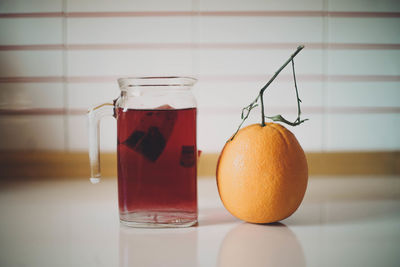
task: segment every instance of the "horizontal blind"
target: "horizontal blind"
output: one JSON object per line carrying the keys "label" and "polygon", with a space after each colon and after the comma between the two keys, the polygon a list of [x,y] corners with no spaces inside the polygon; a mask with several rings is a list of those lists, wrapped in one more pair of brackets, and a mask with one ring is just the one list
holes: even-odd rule
{"label": "horizontal blind", "polygon": [[[300,43],[307,47],[296,57],[296,70],[304,118],[311,119],[302,125],[291,129],[307,151],[400,150],[400,134],[400,5],[398,1],[323,0],[249,1],[206,0],[140,1],[94,1],[62,0],[10,1],[0,1],[0,129],[0,150],[49,150],[82,151],[87,149],[85,112],[89,106],[114,99],[118,94],[117,78],[125,76],[182,75],[194,76],[200,80],[193,90],[198,100],[198,146],[205,152],[219,152],[240,122],[241,109],[252,101],[260,89]],[[296,118],[296,103],[291,72],[290,68],[284,70],[265,94],[267,115],[282,114],[289,118]],[[102,124],[102,148],[112,152],[116,146],[116,128],[114,119],[106,119]],[[259,122],[259,112],[255,109],[248,123]]]}

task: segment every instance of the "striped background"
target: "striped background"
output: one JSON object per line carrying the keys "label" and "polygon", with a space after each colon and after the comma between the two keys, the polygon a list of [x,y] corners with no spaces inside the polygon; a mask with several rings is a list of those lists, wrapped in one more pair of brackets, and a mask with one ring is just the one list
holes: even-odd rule
{"label": "striped background", "polygon": [[[167,1],[153,0],[118,1],[38,0],[0,0],[0,150],[46,150],[83,151],[87,149],[85,112],[89,106],[113,99],[119,94],[116,79],[121,76],[186,75],[197,77],[199,81],[194,90],[198,100],[199,111],[198,124],[198,146],[205,152],[218,152],[240,122],[240,110],[254,99],[259,89],[300,43],[307,46],[295,59],[300,95],[303,101],[303,117],[311,119],[302,126],[291,128],[307,151],[349,151],[400,150],[400,2],[396,0],[312,0],[300,1],[178,0]],[[266,93],[267,113],[273,115],[280,113],[291,119],[296,118],[296,104],[290,68],[287,68]],[[103,120],[102,129],[102,146],[105,151],[114,151],[116,141],[116,122],[111,118]],[[255,110],[248,123],[259,121],[259,110]]]}

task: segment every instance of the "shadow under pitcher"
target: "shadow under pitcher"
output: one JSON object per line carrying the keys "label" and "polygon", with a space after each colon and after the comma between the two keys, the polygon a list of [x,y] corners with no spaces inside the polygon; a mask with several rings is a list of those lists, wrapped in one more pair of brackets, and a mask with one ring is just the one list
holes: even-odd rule
{"label": "shadow under pitcher", "polygon": [[88,113],[89,139],[89,152],[91,171],[91,183],[100,182],[99,125],[102,116],[114,116],[117,121],[117,148],[119,215],[121,223],[135,227],[188,227],[197,223],[197,163],[196,122],[196,101],[191,89],[198,80],[188,77],[140,77],[138,78],[120,78],[118,81],[121,92],[120,96],[111,103],[106,103],[90,109]]}

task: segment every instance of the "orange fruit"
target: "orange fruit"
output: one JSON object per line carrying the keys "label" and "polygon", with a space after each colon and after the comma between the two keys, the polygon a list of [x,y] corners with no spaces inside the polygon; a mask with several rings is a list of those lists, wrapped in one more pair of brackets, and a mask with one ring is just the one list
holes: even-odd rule
{"label": "orange fruit", "polygon": [[282,125],[275,123],[268,123],[263,127],[259,124],[250,125],[242,129],[234,136],[233,140],[227,142],[220,155],[218,162],[216,175],[219,194],[224,205],[231,214],[242,220],[253,223],[269,223],[283,220],[295,212],[301,203],[306,190],[308,179],[308,168],[305,153],[294,135]]}

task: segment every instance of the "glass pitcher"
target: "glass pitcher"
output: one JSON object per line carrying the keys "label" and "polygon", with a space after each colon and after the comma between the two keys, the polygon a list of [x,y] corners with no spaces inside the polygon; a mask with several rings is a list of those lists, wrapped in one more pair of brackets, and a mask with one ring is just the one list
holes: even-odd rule
{"label": "glass pitcher", "polygon": [[88,113],[89,125],[89,153],[91,169],[91,183],[98,183],[100,178],[99,129],[100,119],[105,116],[114,116],[117,121],[117,149],[119,214],[121,223],[136,227],[187,227],[197,223],[197,155],[196,132],[196,100],[190,89],[198,80],[188,77],[142,77],[140,78],[122,78],[118,79],[121,95],[111,103],[106,103],[90,109]]}

